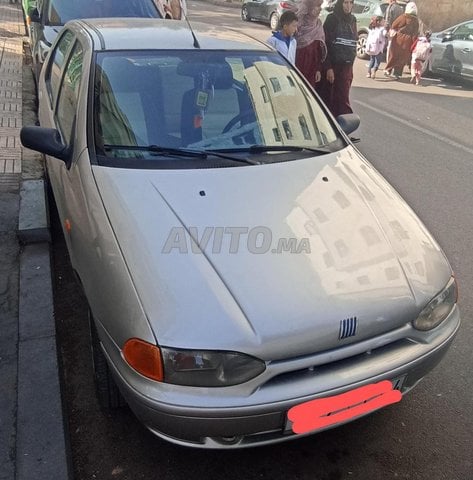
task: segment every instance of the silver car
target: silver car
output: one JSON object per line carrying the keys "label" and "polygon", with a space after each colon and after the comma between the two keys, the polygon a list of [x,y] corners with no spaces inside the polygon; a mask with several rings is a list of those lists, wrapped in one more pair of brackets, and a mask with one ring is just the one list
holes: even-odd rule
{"label": "silver car", "polygon": [[21,134],[23,145],[46,154],[47,169],[72,262],[89,302],[95,371],[99,396],[105,406],[117,406],[123,397],[140,420],[155,434],[177,444],[210,448],[236,448],[293,439],[336,426],[398,402],[443,358],[460,325],[455,279],[444,253],[419,219],[396,192],[351,143],[347,136],[358,127],[359,119],[353,114],[333,118],[297,71],[278,53],[239,32],[196,23],[145,19],[68,22],[53,46],[39,79],[39,127],[23,127]]}
{"label": "silver car", "polygon": [[161,17],[154,0],[36,0],[23,0],[24,5],[27,1],[32,5],[25,9],[28,13],[28,20],[34,75],[38,79],[41,68],[52,44],[58,33],[67,21],[78,18],[129,17],[158,18]]}
{"label": "silver car", "polygon": [[432,50],[432,55],[430,59],[430,69],[435,74],[473,82],[473,19],[449,28],[441,32],[432,34],[431,38]]}

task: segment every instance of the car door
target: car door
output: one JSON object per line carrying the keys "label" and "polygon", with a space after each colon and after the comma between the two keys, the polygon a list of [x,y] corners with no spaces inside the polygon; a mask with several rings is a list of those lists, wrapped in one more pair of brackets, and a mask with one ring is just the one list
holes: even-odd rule
{"label": "car door", "polygon": [[79,94],[82,78],[82,71],[84,63],[84,49],[71,30],[65,29],[56,43],[43,73],[40,78],[39,87],[39,102],[40,106],[39,115],[41,126],[55,128],[59,133],[62,142],[71,153],[71,158],[68,163],[53,157],[47,156],[46,161],[48,177],[53,191],[58,211],[65,234],[66,240],[72,260],[74,250],[71,240],[71,235],[67,235],[68,226],[72,218],[77,220],[78,212],[83,212],[81,186],[82,182],[78,178],[78,160],[80,153],[84,150],[82,140],[82,134],[77,132],[78,125],[77,118],[79,99]]}
{"label": "car door", "polygon": [[462,77],[466,77],[473,80],[473,21],[471,22],[465,23],[458,26],[453,33],[452,45],[455,58],[460,62],[461,66],[456,72]]}
{"label": "car door", "polygon": [[266,16],[266,12],[268,0],[254,0],[250,2],[249,1],[248,6],[251,7],[250,13],[251,11],[251,17],[256,20],[267,20],[265,16]]}

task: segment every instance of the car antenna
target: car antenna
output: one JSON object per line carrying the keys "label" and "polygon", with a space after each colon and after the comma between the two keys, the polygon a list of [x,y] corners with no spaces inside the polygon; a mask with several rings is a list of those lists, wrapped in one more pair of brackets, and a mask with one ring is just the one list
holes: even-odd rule
{"label": "car antenna", "polygon": [[199,49],[201,48],[196,36],[193,30],[189,20],[186,14],[184,14],[184,17],[187,23],[192,35],[194,40],[194,45],[193,43],[194,48],[198,48]]}

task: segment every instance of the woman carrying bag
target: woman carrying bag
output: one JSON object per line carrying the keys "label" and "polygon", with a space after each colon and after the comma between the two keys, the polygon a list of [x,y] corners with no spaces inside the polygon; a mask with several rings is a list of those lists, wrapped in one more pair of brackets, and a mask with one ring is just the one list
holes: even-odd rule
{"label": "woman carrying bag", "polygon": [[394,75],[397,80],[402,76],[402,72],[405,65],[410,65],[411,59],[411,48],[419,33],[419,22],[417,16],[417,8],[415,2],[409,2],[406,6],[405,13],[399,16],[393,23],[389,32],[391,40],[388,56],[388,60],[384,72],[385,76]]}

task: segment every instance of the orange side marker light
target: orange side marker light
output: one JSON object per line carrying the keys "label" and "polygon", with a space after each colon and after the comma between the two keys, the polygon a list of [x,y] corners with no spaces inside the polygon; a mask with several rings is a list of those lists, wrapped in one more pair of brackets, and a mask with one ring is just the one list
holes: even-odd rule
{"label": "orange side marker light", "polygon": [[160,350],[158,346],[149,343],[137,338],[131,338],[123,345],[123,354],[125,359],[131,367],[144,376],[157,381],[163,381],[164,376],[162,359]]}

